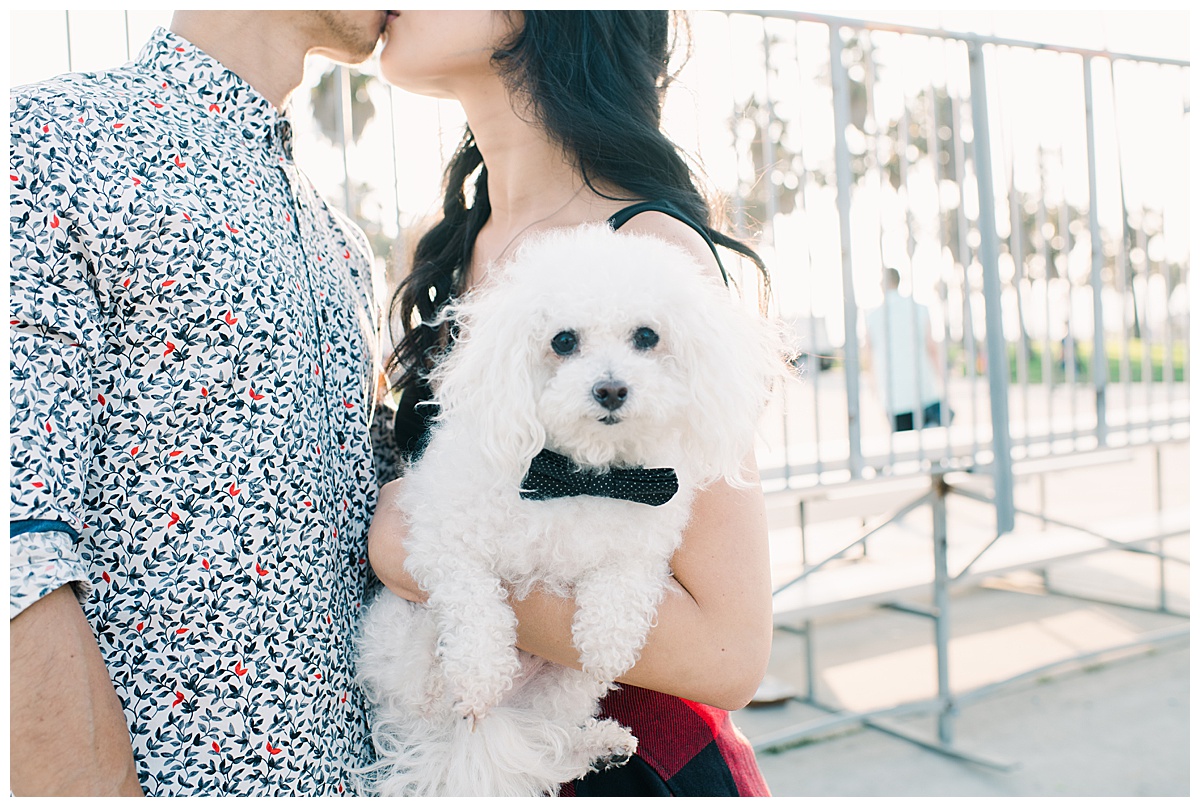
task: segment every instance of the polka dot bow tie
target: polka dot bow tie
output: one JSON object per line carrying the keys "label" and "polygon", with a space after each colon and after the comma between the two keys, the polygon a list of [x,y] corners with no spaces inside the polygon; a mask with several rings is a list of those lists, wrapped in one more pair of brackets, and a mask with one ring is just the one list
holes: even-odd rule
{"label": "polka dot bow tie", "polygon": [[567,457],[545,449],[533,458],[530,468],[522,483],[520,495],[523,499],[538,500],[585,495],[621,499],[656,506],[667,503],[678,490],[678,481],[674,470],[670,468],[615,468],[603,473],[583,470]]}

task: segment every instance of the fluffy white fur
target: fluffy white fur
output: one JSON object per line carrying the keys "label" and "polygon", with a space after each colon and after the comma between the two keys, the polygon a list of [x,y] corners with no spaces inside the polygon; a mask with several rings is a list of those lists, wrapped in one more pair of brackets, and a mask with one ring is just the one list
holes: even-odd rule
{"label": "fluffy white fur", "polygon": [[[359,674],[373,705],[373,733],[380,760],[369,776],[371,790],[381,795],[553,795],[561,783],[629,758],[637,741],[625,727],[596,717],[599,699],[637,659],[661,599],[696,490],[722,477],[743,485],[742,464],[752,449],[756,421],[783,366],[777,329],[735,303],[719,280],[708,276],[686,252],[657,238],[620,233],[599,225],[552,233],[528,244],[483,288],[467,296],[451,313],[461,328],[458,342],[431,379],[442,411],[424,456],[409,470],[399,506],[409,516],[408,570],[429,594],[428,606],[414,605],[385,591],[368,608],[361,628]],[[661,507],[587,496],[540,501],[521,500],[518,490],[532,458],[546,446],[593,470],[619,466],[672,467],[680,479],[679,493]],[[553,664],[515,649],[516,622],[506,598],[525,596],[536,585],[577,601],[572,633],[583,671]],[[592,397],[593,386],[601,380],[622,380],[629,391],[625,404],[611,414]],[[563,358],[551,349],[551,338],[565,329],[578,334],[578,352]],[[651,350],[637,347],[631,336],[642,326],[655,330],[660,340]]]}

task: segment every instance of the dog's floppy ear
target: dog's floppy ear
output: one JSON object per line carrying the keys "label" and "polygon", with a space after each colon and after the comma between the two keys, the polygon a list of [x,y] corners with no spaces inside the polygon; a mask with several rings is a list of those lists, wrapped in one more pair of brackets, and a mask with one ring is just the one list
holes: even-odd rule
{"label": "dog's floppy ear", "polygon": [[545,431],[536,417],[536,399],[539,383],[532,307],[510,283],[499,283],[474,290],[448,309],[446,316],[454,320],[458,335],[451,351],[431,372],[431,384],[442,411],[438,419],[453,420],[457,432],[477,441],[480,454],[500,470],[515,475],[523,475],[531,459],[544,447]]}
{"label": "dog's floppy ear", "polygon": [[688,427],[680,440],[687,455],[697,459],[703,477],[722,477],[735,484],[746,484],[743,463],[754,447],[755,430],[760,417],[774,389],[785,376],[785,348],[780,330],[772,321],[758,315],[733,300],[718,280],[696,274],[688,282],[672,328],[677,343],[672,351],[685,365],[696,405],[692,407]]}

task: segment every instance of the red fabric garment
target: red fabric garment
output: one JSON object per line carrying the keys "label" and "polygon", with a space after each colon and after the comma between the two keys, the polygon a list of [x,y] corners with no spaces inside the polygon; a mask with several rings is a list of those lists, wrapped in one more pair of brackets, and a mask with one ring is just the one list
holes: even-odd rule
{"label": "red fabric garment", "polygon": [[[629,686],[609,693],[602,703],[601,716],[614,719],[631,729],[639,741],[636,757],[624,766],[590,774],[582,779],[567,784],[559,791],[562,796],[643,795],[697,796],[770,796],[770,791],[758,768],[752,747],[731,720],[728,712],[674,696]],[[654,781],[653,774],[662,782]]]}

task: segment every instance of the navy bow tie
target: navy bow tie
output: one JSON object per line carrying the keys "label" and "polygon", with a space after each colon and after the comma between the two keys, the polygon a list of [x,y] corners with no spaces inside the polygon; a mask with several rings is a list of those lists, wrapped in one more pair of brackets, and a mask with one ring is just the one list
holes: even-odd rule
{"label": "navy bow tie", "polygon": [[621,499],[656,506],[667,503],[678,490],[678,480],[672,468],[615,468],[603,473],[583,470],[568,458],[544,448],[533,460],[521,486],[520,498],[538,500],[585,495]]}

